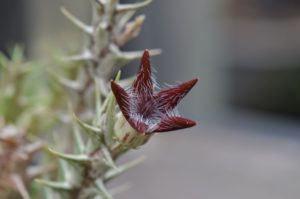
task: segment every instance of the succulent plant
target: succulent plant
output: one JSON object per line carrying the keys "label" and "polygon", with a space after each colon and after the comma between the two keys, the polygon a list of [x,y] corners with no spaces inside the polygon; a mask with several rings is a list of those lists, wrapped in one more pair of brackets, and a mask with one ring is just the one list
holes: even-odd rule
{"label": "succulent plant", "polygon": [[[119,156],[132,148],[136,148],[145,143],[155,132],[173,130],[193,126],[196,122],[181,118],[173,110],[177,104],[198,80],[191,81],[160,92],[154,95],[150,69],[149,54],[158,54],[159,50],[123,52],[119,48],[138,34],[145,17],[142,15],[129,22],[132,17],[137,10],[149,4],[149,0],[139,3],[122,5],[116,0],[91,0],[92,10],[92,21],[90,25],[85,24],[64,8],[62,10],[63,14],[85,33],[88,39],[87,45],[82,49],[80,54],[66,57],[72,61],[81,61],[77,70],[78,77],[74,80],[70,80],[60,75],[55,75],[56,79],[66,88],[71,91],[70,101],[72,101],[72,107],[74,114],[69,125],[73,126],[73,131],[74,146],[68,149],[69,153],[60,152],[52,148],[48,151],[62,160],[61,171],[62,176],[55,181],[40,179],[36,181],[57,191],[56,197],[65,198],[113,198],[113,193],[106,188],[106,183],[141,161],[140,159],[118,166],[115,162]],[[140,58],[144,54],[137,78],[133,83],[133,88],[130,97],[127,97],[127,92],[116,83],[123,84],[120,80],[120,71],[117,75],[111,89],[109,80],[113,73],[132,60]],[[146,99],[152,104],[156,115],[150,120],[152,127],[143,123],[136,125],[136,121],[131,120],[126,110],[133,103],[143,103]],[[136,116],[142,120],[150,116],[147,111]],[[118,102],[121,111],[116,111],[116,101]],[[154,105],[159,102],[161,106]],[[51,193],[48,198],[52,197]]]}
{"label": "succulent plant", "polygon": [[[120,156],[132,149],[137,149],[144,144],[156,133],[171,131],[194,126],[196,122],[179,116],[176,106],[199,80],[195,79],[157,92],[157,86],[151,73],[150,56],[159,54],[161,50],[122,52],[121,47],[131,39],[137,36],[145,19],[143,14],[132,19],[137,10],[149,4],[151,0],[130,4],[120,4],[118,0],[89,0],[92,8],[92,19],[90,24],[83,23],[63,7],[62,12],[72,23],[84,33],[88,41],[82,48],[78,54],[64,57],[67,64],[71,62],[74,66],[67,70],[59,69],[50,69],[51,78],[45,87],[45,80],[39,80],[39,85],[32,81],[30,67],[21,67],[14,71],[12,67],[7,67],[6,59],[2,59],[1,70],[7,70],[8,75],[0,76],[1,89],[0,98],[0,112],[4,123],[0,128],[0,140],[3,144],[0,149],[0,165],[6,172],[0,176],[0,187],[9,187],[20,192],[23,198],[29,199],[30,195],[26,189],[25,184],[30,184],[32,177],[48,170],[53,159],[36,168],[35,172],[30,172],[33,165],[33,154],[44,146],[44,142],[33,139],[29,135],[36,137],[38,133],[53,131],[53,142],[47,140],[48,152],[53,155],[59,164],[57,171],[48,173],[35,181],[41,185],[45,186],[45,197],[49,199],[91,199],[111,199],[125,187],[121,186],[111,190],[107,189],[107,183],[141,162],[143,157],[118,166],[117,160]],[[141,58],[140,67],[136,78],[121,79],[121,67],[134,60]],[[53,82],[58,83],[60,92],[50,86]],[[20,57],[17,52],[16,61]],[[115,75],[114,81],[109,80]],[[44,99],[37,98],[45,95]]]}
{"label": "succulent plant", "polygon": [[[129,105],[139,106],[139,104],[129,98],[127,92],[116,84],[115,81],[119,81],[120,73],[117,76],[116,80],[111,82],[112,86],[112,90],[104,102],[100,105],[100,99],[99,90],[96,89],[96,114],[92,124],[85,123],[75,116],[74,119],[76,122],[88,136],[86,143],[82,138],[75,123],[74,126],[74,138],[76,140],[77,154],[62,153],[49,148],[49,150],[52,154],[65,161],[64,167],[62,166],[64,178],[63,181],[52,181],[38,180],[38,182],[53,189],[62,191],[64,197],[75,198],[113,198],[109,191],[105,188],[105,184],[128,169],[140,162],[139,159],[121,166],[117,166],[115,162],[119,156],[130,149],[137,148],[146,143],[155,132],[165,132],[194,126],[196,123],[191,120],[182,118],[171,112],[177,104],[197,82],[197,78],[187,82],[162,91],[156,94],[151,93],[153,88],[150,71],[149,56],[148,51],[145,51],[137,78],[133,83],[133,88],[130,90],[132,98],[138,98],[144,101],[143,97],[152,98],[147,100],[152,106],[156,106],[138,113],[134,112],[142,109],[134,109]],[[121,112],[115,114],[115,101],[118,102]],[[151,129],[145,120],[153,120],[151,124]],[[153,104],[152,100],[158,100],[158,103]],[[147,103],[142,106],[147,108]],[[114,92],[116,99],[112,97]],[[154,118],[146,118],[152,116]],[[137,118],[140,120],[132,120]],[[139,94],[134,93],[139,91]]]}

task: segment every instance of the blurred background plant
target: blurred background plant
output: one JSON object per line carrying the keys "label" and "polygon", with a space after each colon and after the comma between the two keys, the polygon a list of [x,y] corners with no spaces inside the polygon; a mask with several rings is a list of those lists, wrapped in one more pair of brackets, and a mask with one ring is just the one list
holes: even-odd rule
{"label": "blurred background plant", "polygon": [[47,85],[47,80],[45,70],[39,63],[30,62],[25,60],[23,49],[17,46],[13,48],[12,52],[7,56],[0,53],[0,121],[0,171],[0,198],[14,198],[15,192],[19,192],[23,198],[29,198],[29,194],[28,189],[33,188],[31,183],[34,178],[51,169],[53,165],[40,166],[38,163],[42,161],[36,158],[37,153],[40,152],[44,144],[40,137],[45,137],[46,133],[50,133],[50,129],[54,122],[53,112],[51,110],[52,96]]}

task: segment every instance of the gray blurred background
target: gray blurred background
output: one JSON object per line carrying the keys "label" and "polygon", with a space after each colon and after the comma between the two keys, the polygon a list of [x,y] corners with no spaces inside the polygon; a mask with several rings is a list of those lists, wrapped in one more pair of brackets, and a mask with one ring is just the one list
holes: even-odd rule
{"label": "gray blurred background", "polygon": [[[199,121],[199,125],[192,129],[155,136],[148,145],[121,160],[146,155],[148,160],[113,183],[112,187],[125,183],[132,184],[132,188],[116,198],[129,199],[157,199],[161,198],[214,199],[298,199],[300,195],[299,185],[300,181],[300,122],[300,0],[294,0],[176,0],[164,1],[154,0],[152,4],[140,12],[148,16],[140,36],[124,48],[130,50],[152,48],[162,48],[163,54],[152,59],[153,65],[157,71],[158,82],[171,84],[199,77],[200,82],[185,99],[179,107],[183,115]],[[2,51],[15,42],[25,43],[28,57],[40,59],[46,58],[55,49],[59,48],[61,52],[69,52],[79,47],[83,41],[80,33],[60,14],[59,7],[64,6],[85,21],[89,21],[90,9],[87,0],[26,0],[0,0],[1,19],[0,47]],[[137,69],[137,62],[125,67],[125,74],[134,74]]]}

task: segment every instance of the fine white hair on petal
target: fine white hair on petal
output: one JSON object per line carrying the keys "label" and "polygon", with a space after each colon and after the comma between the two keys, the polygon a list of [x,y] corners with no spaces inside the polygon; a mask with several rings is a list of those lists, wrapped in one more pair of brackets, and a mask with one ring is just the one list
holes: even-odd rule
{"label": "fine white hair on petal", "polygon": [[179,112],[177,107],[175,108],[171,111],[167,111],[166,114],[168,117],[180,117],[181,116]]}
{"label": "fine white hair on petal", "polygon": [[164,89],[171,88],[177,85],[174,84],[166,83],[165,82],[162,88]]}
{"label": "fine white hair on petal", "polygon": [[152,68],[151,78],[152,82],[154,91],[155,90],[159,90],[160,89],[160,85],[158,84],[157,79],[155,73],[157,73],[157,71],[153,66]]}

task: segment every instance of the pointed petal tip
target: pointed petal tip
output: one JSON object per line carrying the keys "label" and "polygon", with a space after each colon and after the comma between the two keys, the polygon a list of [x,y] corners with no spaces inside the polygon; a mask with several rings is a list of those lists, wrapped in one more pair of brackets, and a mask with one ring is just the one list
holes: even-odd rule
{"label": "pointed petal tip", "polygon": [[191,86],[189,87],[193,87],[199,80],[199,78],[194,78],[196,79],[193,79],[185,83],[189,83],[187,84]]}
{"label": "pointed petal tip", "polygon": [[195,86],[199,79],[197,78],[190,80],[186,82],[185,82],[178,86],[179,89],[186,94]]}
{"label": "pointed petal tip", "polygon": [[129,96],[127,92],[122,87],[118,85],[115,81],[111,80],[111,89],[114,95],[118,105],[119,105],[119,107],[124,116],[128,121],[129,118],[128,112],[129,110]]}
{"label": "pointed petal tip", "polygon": [[198,124],[194,121],[186,118],[178,117],[168,117],[159,124],[158,128],[153,131],[158,132],[165,132],[178,130],[192,127]]}
{"label": "pointed petal tip", "polygon": [[197,125],[197,122],[186,118],[177,118],[177,121],[175,123],[180,126],[180,125],[185,128],[189,128]]}
{"label": "pointed petal tip", "polygon": [[150,52],[147,50],[145,50],[142,57],[142,62],[145,66],[146,67],[151,67],[150,64]]}
{"label": "pointed petal tip", "polygon": [[143,57],[144,56],[150,56],[149,48],[148,50],[147,47],[144,51]]}
{"label": "pointed petal tip", "polygon": [[141,61],[141,65],[143,65],[145,67],[150,67],[150,51],[147,49],[145,49],[143,53]]}
{"label": "pointed petal tip", "polygon": [[123,88],[117,84],[114,80],[112,80],[110,81],[111,85],[111,89],[114,94],[116,98],[118,98],[120,94],[121,93],[125,92]]}
{"label": "pointed petal tip", "polygon": [[198,123],[195,121],[191,120],[187,120],[186,123],[188,127],[192,127],[197,125]]}
{"label": "pointed petal tip", "polygon": [[152,94],[153,92],[153,88],[152,75],[150,59],[150,52],[146,49],[143,54],[140,63],[140,65],[136,79],[133,83],[132,86],[135,92],[142,93],[148,93]]}
{"label": "pointed petal tip", "polygon": [[123,89],[118,83],[117,84],[115,80],[111,80],[110,82],[111,86],[111,88],[114,94],[115,92],[115,95],[118,91],[122,90],[123,91],[124,90],[125,91],[124,87]]}
{"label": "pointed petal tip", "polygon": [[115,92],[119,86],[114,80],[110,80],[111,88],[113,92]]}

